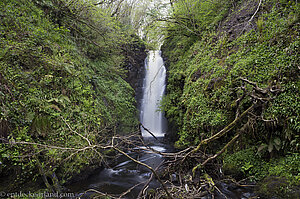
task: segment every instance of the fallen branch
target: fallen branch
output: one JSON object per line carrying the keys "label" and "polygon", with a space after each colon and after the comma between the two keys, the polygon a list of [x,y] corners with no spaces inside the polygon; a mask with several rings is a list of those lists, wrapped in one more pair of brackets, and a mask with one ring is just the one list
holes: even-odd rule
{"label": "fallen branch", "polygon": [[129,193],[135,188],[139,186],[145,182],[140,182],[142,183],[139,183],[133,186],[119,196],[118,199],[123,199],[121,198]]}
{"label": "fallen branch", "polygon": [[[151,173],[150,177],[145,184],[142,189],[141,189],[137,198],[141,198],[141,197],[144,193],[150,182],[151,182],[154,175],[154,173]],[[160,166],[165,162],[163,161],[156,167],[155,171],[157,171]]]}
{"label": "fallen branch", "polygon": [[236,134],[221,150],[214,155],[206,159],[203,163],[196,166],[192,169],[193,174],[195,173],[196,169],[197,169],[204,166],[210,161],[216,158],[220,155],[232,144],[237,140],[240,135],[240,133]]}
{"label": "fallen branch", "polygon": [[221,150],[213,156],[211,157],[210,157],[203,162],[202,165],[203,166],[209,161],[214,159],[220,155],[232,144],[237,140],[240,135],[240,133],[236,134],[222,149],[223,150]]}
{"label": "fallen branch", "polygon": [[104,193],[94,189],[90,189],[86,190],[83,194],[76,198],[79,199],[81,198],[89,192],[94,192],[101,195],[101,196],[105,196],[113,199],[117,199],[117,198],[106,193]]}
{"label": "fallen branch", "polygon": [[228,199],[228,197],[223,193],[221,191],[218,187],[214,185],[214,188],[226,199]]}
{"label": "fallen branch", "polygon": [[149,184],[152,180],[154,175],[155,174],[151,173],[150,177],[146,183],[140,191],[138,197],[136,198],[141,198],[143,194],[144,195],[145,195],[146,187],[147,189]]}
{"label": "fallen branch", "polygon": [[262,2],[262,0],[260,0],[258,6],[256,10],[250,19],[246,24],[240,34],[240,35],[243,34],[244,30],[248,27],[251,21],[252,21],[259,10]]}
{"label": "fallen branch", "polygon": [[88,138],[85,137],[71,128],[71,127],[63,117],[61,115],[61,118],[67,126],[68,126],[69,130],[78,135],[82,138],[86,140],[88,143],[90,147],[91,145],[91,144]]}
{"label": "fallen branch", "polygon": [[257,8],[255,12],[252,16],[248,22],[249,24],[251,22],[259,10],[262,2],[262,0],[260,0]]}
{"label": "fallen branch", "polygon": [[140,124],[143,128],[145,130],[152,136],[157,140],[158,140],[156,136],[148,129],[145,127],[144,126],[141,122]]}
{"label": "fallen branch", "polygon": [[262,94],[267,94],[268,88],[264,89],[263,89],[259,87],[258,86],[256,82],[253,82],[247,79],[243,78],[240,77],[239,79],[253,86],[254,86],[254,90],[261,93]]}
{"label": "fallen branch", "polygon": [[240,115],[241,116],[237,118],[233,121],[231,123],[216,134],[206,139],[202,140],[198,146],[193,150],[186,155],[186,157],[198,151],[202,145],[208,144],[208,143],[221,137],[234,128],[237,123],[245,116],[247,115],[249,111],[253,109],[255,105],[254,104],[251,106]]}
{"label": "fallen branch", "polygon": [[48,149],[56,149],[69,151],[71,150],[80,152],[83,151],[90,149],[99,148],[104,149],[108,149],[113,147],[111,146],[107,146],[95,145],[87,146],[82,148],[64,147],[49,145],[37,143],[32,142],[20,141],[12,141],[8,142],[6,139],[0,138],[0,140],[3,140],[4,142],[4,144],[8,144],[15,145],[13,144],[30,145],[34,145]]}

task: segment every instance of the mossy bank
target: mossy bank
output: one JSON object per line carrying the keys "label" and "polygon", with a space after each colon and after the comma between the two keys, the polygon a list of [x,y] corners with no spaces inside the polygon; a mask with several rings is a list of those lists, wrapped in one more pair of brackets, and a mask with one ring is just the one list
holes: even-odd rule
{"label": "mossy bank", "polygon": [[[300,166],[300,154],[299,85],[299,41],[299,21],[300,7],[297,1],[274,0],[262,1],[235,1],[219,0],[217,1],[178,1],[172,5],[173,23],[168,23],[162,51],[168,70],[168,79],[167,94],[163,101],[162,105],[169,121],[178,133],[179,138],[175,145],[180,148],[197,145],[203,140],[215,134],[233,121],[240,120],[221,139],[217,139],[204,147],[206,153],[213,154],[221,150],[228,142],[234,138],[234,142],[224,150],[222,155],[218,157],[217,162],[224,163],[223,170],[239,179],[248,177],[252,180],[257,182],[265,179],[265,184],[258,192],[262,196],[268,198],[274,194],[279,197],[285,195],[291,198],[299,194],[299,190],[290,188],[299,186]],[[267,176],[272,176],[282,182],[275,191],[266,193],[268,180]]]}
{"label": "mossy bank", "polygon": [[146,56],[144,43],[135,35],[136,31],[132,29],[125,15],[119,16],[110,9],[97,6],[94,1],[63,1],[47,0],[41,1],[29,0],[5,0],[0,2],[0,14],[1,18],[0,27],[0,105],[1,109],[0,122],[0,190],[10,191],[21,190],[35,190],[37,185],[50,190],[60,190],[60,186],[78,173],[101,166],[107,155],[104,149],[90,146],[107,144],[113,135],[120,134],[127,134],[136,130],[138,122],[134,87],[138,87],[137,83],[127,78],[127,71],[140,71],[143,66],[143,60]]}

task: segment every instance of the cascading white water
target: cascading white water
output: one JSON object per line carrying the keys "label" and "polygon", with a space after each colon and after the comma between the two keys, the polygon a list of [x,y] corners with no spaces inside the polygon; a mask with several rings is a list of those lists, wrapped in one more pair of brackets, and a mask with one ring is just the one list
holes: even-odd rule
{"label": "cascading white water", "polygon": [[[150,131],[157,137],[161,137],[165,134],[167,126],[166,118],[164,116],[163,112],[161,112],[159,108],[161,99],[164,94],[166,86],[166,69],[164,65],[163,60],[160,54],[160,51],[150,51],[145,63],[146,73],[143,85],[143,97],[141,105],[140,120],[144,127]],[[141,128],[143,137],[149,137],[152,135],[142,127]]]}

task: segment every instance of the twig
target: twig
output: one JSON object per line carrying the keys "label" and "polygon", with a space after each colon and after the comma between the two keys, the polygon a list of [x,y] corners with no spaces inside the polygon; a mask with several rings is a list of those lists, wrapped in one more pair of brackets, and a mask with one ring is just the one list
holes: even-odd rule
{"label": "twig", "polygon": [[218,187],[214,185],[214,188],[226,199],[228,199],[226,195],[223,193],[221,191]]}
{"label": "twig", "polygon": [[146,191],[149,184],[151,182],[154,175],[155,174],[151,173],[150,177],[142,189],[141,189],[137,198],[141,198],[142,196],[143,194],[144,196],[145,191]]}
{"label": "twig", "polygon": [[156,136],[148,129],[141,123],[140,124],[144,129],[145,130],[152,136],[157,140],[158,140]]}
{"label": "twig", "polygon": [[239,133],[233,137],[232,140],[229,141],[222,149],[223,150],[221,150],[213,156],[211,157],[210,157],[204,161],[201,165],[204,166],[206,166],[204,165],[208,163],[207,162],[214,159],[223,153],[231,144],[235,142],[240,135],[240,133]]}
{"label": "twig", "polygon": [[260,0],[259,3],[259,4],[255,12],[248,22],[249,24],[251,22],[259,10],[260,6],[261,6],[262,0]]}
{"label": "twig", "polygon": [[260,0],[258,6],[256,10],[250,19],[244,27],[240,34],[240,35],[243,34],[244,30],[248,27],[250,23],[254,18],[257,13],[258,12],[262,2],[262,0]]}
{"label": "twig", "polygon": [[239,79],[253,86],[254,86],[255,91],[257,91],[263,94],[266,94],[267,93],[267,89],[263,89],[259,87],[258,86],[256,82],[253,82],[247,79],[240,77]]}
{"label": "twig", "polygon": [[250,176],[237,182],[236,181],[236,180],[232,178],[221,180],[224,181],[229,181],[240,187],[256,187],[257,185],[242,184],[240,183],[247,180],[250,178],[252,178],[255,176]]}
{"label": "twig", "polygon": [[[237,118],[233,121],[231,123],[216,134],[206,139],[202,140],[198,146],[193,150],[186,155],[186,157],[198,151],[202,145],[207,144],[212,141],[217,139],[221,137],[234,128],[237,123],[246,115],[247,115],[248,112],[253,109],[255,105],[254,104],[251,106],[240,115],[241,116]],[[186,158],[182,159],[185,160],[185,159]]]}
{"label": "twig", "polygon": [[85,137],[77,132],[71,128],[71,127],[61,115],[61,119],[63,120],[70,130],[84,139],[88,142],[89,146],[91,146],[91,144],[88,138]]}
{"label": "twig", "polygon": [[140,182],[142,183],[139,183],[133,186],[119,196],[118,199],[122,199],[122,197],[129,193],[135,188],[138,186],[139,186],[145,182]]}
{"label": "twig", "polygon": [[[152,179],[154,175],[152,172],[150,177],[143,187],[140,191],[138,197],[136,198],[140,198],[143,194],[146,188],[152,180]],[[155,171],[157,171],[160,166],[165,162],[163,161],[156,167]]]}
{"label": "twig", "polygon": [[90,189],[86,190],[83,194],[76,198],[79,199],[86,194],[88,193],[86,192],[94,192],[103,196],[106,196],[113,199],[117,199],[117,198],[106,193],[104,193],[94,189]]}
{"label": "twig", "polygon": [[[84,151],[88,149],[98,148],[105,149],[112,148],[112,146],[108,146],[94,145],[88,146],[81,148],[66,147],[62,147],[49,145],[41,144],[32,142],[18,141],[12,141],[14,142],[7,143],[7,142],[3,144],[19,144],[30,145],[34,145],[46,148],[56,149],[63,150],[69,150],[80,151]],[[0,140],[2,140],[7,141],[7,140],[0,138]]]}

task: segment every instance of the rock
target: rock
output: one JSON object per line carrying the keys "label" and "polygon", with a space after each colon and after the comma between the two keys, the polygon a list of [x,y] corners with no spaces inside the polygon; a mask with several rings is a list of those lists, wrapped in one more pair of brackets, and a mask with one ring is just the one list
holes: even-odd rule
{"label": "rock", "polygon": [[251,193],[244,193],[242,196],[246,198],[246,199],[251,197]]}
{"label": "rock", "polygon": [[145,60],[147,56],[147,54],[145,46],[140,40],[141,39],[135,38],[137,39],[130,44],[129,44],[125,47],[123,53],[125,57],[125,64],[123,68],[127,70],[127,73],[125,79],[131,86],[135,91],[135,96],[137,103],[137,108],[141,107],[140,106],[140,101],[142,97],[142,91],[145,69],[144,64],[145,66]]}
{"label": "rock", "polygon": [[171,182],[174,182],[172,183],[177,182],[178,182],[177,175],[176,174],[172,174],[171,177]]}

